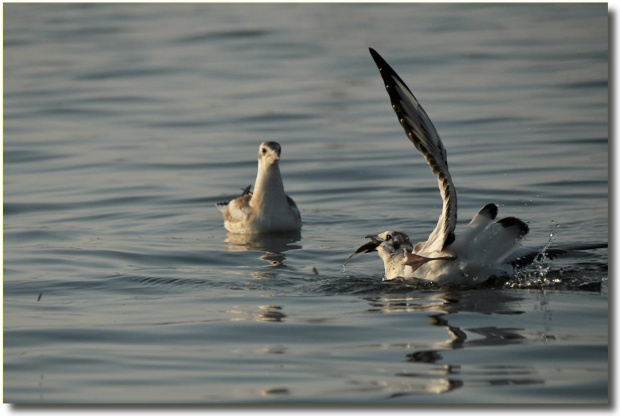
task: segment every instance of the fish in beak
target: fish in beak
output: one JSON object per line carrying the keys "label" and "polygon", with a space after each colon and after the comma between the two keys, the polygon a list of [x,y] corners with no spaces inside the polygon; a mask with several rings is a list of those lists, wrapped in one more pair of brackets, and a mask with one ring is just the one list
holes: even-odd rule
{"label": "fish in beak", "polygon": [[384,240],[380,239],[377,235],[368,235],[364,237],[371,240],[371,241],[361,246],[351,255],[347,259],[343,265],[344,266],[355,256],[360,253],[370,253],[378,250],[377,249]]}

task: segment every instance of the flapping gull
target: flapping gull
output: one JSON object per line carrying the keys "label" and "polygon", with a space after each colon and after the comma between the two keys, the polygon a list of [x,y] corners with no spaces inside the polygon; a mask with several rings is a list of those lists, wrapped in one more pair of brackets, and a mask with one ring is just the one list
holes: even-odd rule
{"label": "flapping gull", "polygon": [[250,192],[250,186],[244,189],[242,195],[230,201],[216,204],[217,208],[223,213],[225,229],[233,233],[254,234],[297,231],[301,230],[301,218],[299,210],[292,198],[285,194],[279,167],[281,147],[278,143],[270,141],[261,143],[258,154],[258,168],[254,191]]}
{"label": "flapping gull", "polygon": [[[432,122],[407,85],[376,51],[370,48],[370,52],[381,74],[393,108],[408,138],[425,158],[433,173],[437,177],[443,208],[436,226],[426,241],[413,244],[405,233],[397,231],[388,231],[375,235],[365,236],[371,241],[357,249],[347,260],[360,253],[377,251],[384,264],[386,280],[398,277],[423,279],[440,283],[473,284],[481,283],[493,276],[504,276],[512,274],[514,270],[530,264],[543,255],[543,247],[520,247],[520,241],[529,231],[528,225],[516,217],[508,217],[495,221],[499,210],[496,204],[488,204],[482,208],[460,235],[455,235],[457,215],[457,195],[448,167],[446,150]],[[607,247],[607,243],[571,245],[544,249],[544,254],[550,259],[574,250],[587,250]]]}

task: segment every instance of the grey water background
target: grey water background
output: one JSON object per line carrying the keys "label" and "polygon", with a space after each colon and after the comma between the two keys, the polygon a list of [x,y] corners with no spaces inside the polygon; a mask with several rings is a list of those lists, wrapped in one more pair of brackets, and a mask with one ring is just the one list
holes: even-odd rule
{"label": "grey water background", "polygon": [[[606,4],[423,5],[419,4],[214,4],[152,5],[4,4],[4,401],[24,403],[465,403],[599,403],[608,401],[608,253],[605,249],[540,264],[501,287],[464,290],[381,282],[382,266],[376,255],[359,256],[343,270],[342,263],[367,234],[397,228],[419,241],[431,233],[441,209],[435,177],[401,130],[367,48],[375,47],[411,87],[444,139],[459,199],[459,230],[488,201],[500,204],[500,216],[518,215],[530,224],[529,245],[608,241],[608,37]],[[301,235],[246,238],[225,233],[215,202],[232,198],[255,179],[258,144],[265,140],[277,140],[283,147],[281,166],[286,190],[300,207],[304,223]]]}

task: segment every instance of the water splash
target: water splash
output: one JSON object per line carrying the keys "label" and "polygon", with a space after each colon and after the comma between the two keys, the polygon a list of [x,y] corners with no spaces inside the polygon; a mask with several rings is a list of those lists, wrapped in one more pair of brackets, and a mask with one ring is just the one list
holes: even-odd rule
{"label": "water splash", "polygon": [[555,225],[551,227],[548,240],[541,250],[539,254],[532,264],[533,270],[531,268],[518,270],[513,279],[505,283],[505,286],[511,288],[542,288],[564,283],[560,277],[549,277],[550,265],[546,262],[547,258],[547,251],[553,242],[557,234],[556,234],[555,230],[560,227],[559,223],[555,224],[554,219],[550,222]]}

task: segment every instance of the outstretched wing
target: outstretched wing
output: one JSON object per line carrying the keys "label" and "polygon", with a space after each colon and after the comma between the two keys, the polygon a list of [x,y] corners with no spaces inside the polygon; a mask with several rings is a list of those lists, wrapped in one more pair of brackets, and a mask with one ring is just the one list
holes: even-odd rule
{"label": "outstretched wing", "polygon": [[381,74],[393,108],[409,139],[424,156],[432,171],[438,177],[438,184],[443,203],[443,210],[435,228],[429,237],[423,249],[424,252],[440,251],[453,242],[457,216],[457,202],[456,191],[448,169],[447,154],[442,142],[432,122],[420,104],[404,82],[398,75],[374,49],[368,48]]}
{"label": "outstretched wing", "polygon": [[544,258],[553,259],[571,252],[607,248],[609,243],[588,243],[586,244],[572,244],[548,248],[542,247],[521,247],[517,249],[504,259],[503,263],[510,265],[517,269],[522,268],[531,264]]}

